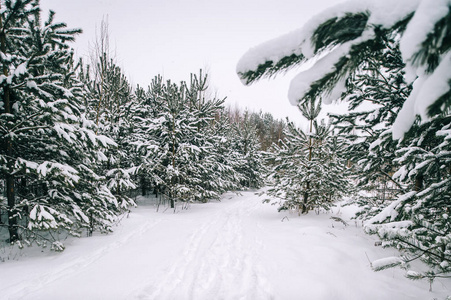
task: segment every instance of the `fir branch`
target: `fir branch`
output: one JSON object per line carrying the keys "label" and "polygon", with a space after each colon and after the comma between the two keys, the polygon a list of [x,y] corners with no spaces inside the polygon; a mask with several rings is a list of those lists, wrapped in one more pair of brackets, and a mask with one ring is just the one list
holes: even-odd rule
{"label": "fir branch", "polygon": [[286,56],[275,62],[271,60],[266,61],[262,64],[259,64],[255,70],[249,70],[245,72],[238,72],[238,75],[244,80],[246,85],[248,85],[262,78],[269,77],[269,78],[280,72],[284,71],[288,71],[289,69],[293,68],[305,60],[305,56],[301,53],[302,54],[297,54],[293,53],[292,55]]}
{"label": "fir branch", "polygon": [[29,131],[41,129],[47,129],[51,128],[51,127],[47,125],[45,126],[39,126],[23,127],[22,128],[12,131],[10,132],[12,133],[19,133]]}
{"label": "fir branch", "polygon": [[403,186],[402,186],[389,175],[389,174],[382,170],[379,170],[379,173],[383,175],[392,182],[404,193],[406,193],[407,192]]}
{"label": "fir branch", "polygon": [[399,237],[395,237],[394,239],[402,243],[404,243],[413,248],[422,252],[420,256],[419,257],[424,256],[422,255],[427,254],[436,258],[438,262],[446,261],[451,263],[451,257],[449,258],[443,256],[435,253],[431,250],[433,250],[442,246],[441,245],[437,245],[437,246],[426,249],[421,248],[421,247],[402,239]]}

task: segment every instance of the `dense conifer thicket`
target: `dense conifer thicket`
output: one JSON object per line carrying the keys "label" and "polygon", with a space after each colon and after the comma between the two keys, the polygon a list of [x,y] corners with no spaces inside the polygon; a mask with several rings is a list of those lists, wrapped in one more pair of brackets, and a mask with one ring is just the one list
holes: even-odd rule
{"label": "dense conifer thicket", "polygon": [[194,201],[207,202],[227,191],[262,187],[265,169],[261,151],[283,137],[284,122],[274,119],[270,114],[243,112],[224,107],[224,100],[208,96],[207,74],[192,75],[189,82],[175,83],[156,75],[147,88],[131,86],[109,49],[107,24],[102,22],[100,35],[88,63],[82,61],[74,62],[74,56],[69,44],[81,30],[67,29],[65,23],[55,23],[52,11],[43,22],[38,0],[19,0],[15,1],[2,1],[0,20],[0,62],[2,73],[0,80],[0,136],[2,146],[0,150],[0,184],[2,191],[0,198],[0,234],[11,243],[48,245],[55,250],[63,250],[64,246],[60,241],[68,235],[78,236],[95,231],[109,232],[122,215],[135,205],[133,198],[138,192],[145,194],[157,193],[160,205],[168,205],[175,209]]}
{"label": "dense conifer thicket", "polygon": [[[409,269],[409,262],[420,260],[430,266],[424,271],[409,270],[405,275],[413,279],[447,277],[451,272],[451,226],[449,214],[451,202],[450,137],[451,117],[449,108],[451,103],[450,40],[451,7],[448,2],[406,1],[395,7],[383,2],[375,4],[368,1],[352,1],[330,10],[311,20],[305,28],[250,50],[243,58],[238,67],[238,72],[243,81],[250,83],[264,76],[269,76],[313,58],[321,57],[313,67],[294,78],[290,90],[290,100],[301,107],[322,97],[328,102],[339,97],[350,105],[347,114],[332,116],[332,123],[343,144],[342,157],[347,159],[359,192],[356,201],[361,207],[358,217],[364,220],[365,230],[371,234],[378,234],[385,247],[394,247],[400,251],[400,257],[385,260],[372,264],[377,271],[398,265]],[[292,157],[290,150],[292,146],[287,145],[281,152]],[[277,187],[286,182],[279,179],[284,173],[279,172]],[[298,134],[299,145],[305,144],[302,134]],[[286,197],[294,193],[285,187]],[[293,45],[289,49],[280,45]],[[280,158],[281,165],[287,161]]]}

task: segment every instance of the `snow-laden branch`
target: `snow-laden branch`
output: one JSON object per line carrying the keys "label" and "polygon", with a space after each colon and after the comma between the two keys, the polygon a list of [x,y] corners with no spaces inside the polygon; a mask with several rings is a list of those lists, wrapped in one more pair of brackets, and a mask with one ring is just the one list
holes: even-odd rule
{"label": "snow-laden branch", "polygon": [[[342,89],[334,90],[336,85],[343,86],[343,79],[353,73],[333,69],[339,61],[353,55],[353,46],[363,45],[368,39],[378,39],[373,33],[377,30],[393,30],[400,33],[400,50],[405,63],[406,81],[414,83],[413,90],[394,124],[393,137],[398,140],[411,127],[417,116],[428,122],[430,116],[443,110],[450,104],[446,102],[450,92],[451,72],[450,74],[451,58],[447,41],[450,31],[448,22],[451,4],[451,0],[405,0],[393,1],[389,0],[373,1],[352,0],[328,9],[314,17],[301,28],[290,33],[262,44],[249,50],[240,60],[237,66],[237,73],[244,84],[249,84],[263,77],[267,77],[316,59],[314,65],[294,78],[290,86],[289,97],[291,104],[296,105],[310,94],[316,97],[324,95],[337,97]],[[317,59],[326,51],[330,51],[323,59]],[[358,67],[357,63],[352,67]]]}

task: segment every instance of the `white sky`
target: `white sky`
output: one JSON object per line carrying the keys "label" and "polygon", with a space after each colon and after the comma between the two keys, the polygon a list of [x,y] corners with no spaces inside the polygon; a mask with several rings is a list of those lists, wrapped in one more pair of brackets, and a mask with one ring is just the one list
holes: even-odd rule
{"label": "white sky", "polygon": [[[147,87],[153,77],[159,74],[174,81],[189,80],[189,73],[197,73],[201,67],[209,71],[211,88],[222,97],[227,96],[227,102],[233,106],[237,103],[241,107],[247,107],[255,111],[271,112],[277,119],[287,116],[298,123],[303,118],[296,107],[290,105],[287,96],[289,82],[294,75],[293,71],[270,80],[262,80],[248,87],[242,85],[235,72],[236,65],[241,56],[250,48],[271,39],[300,27],[317,12],[344,0],[220,0],[45,0],[41,0],[41,6],[44,12],[52,8],[56,13],[56,20],[66,22],[69,28],[82,28],[84,32],[73,46],[80,57],[89,53],[89,45],[93,43],[102,18],[108,16],[111,46],[116,52],[118,62],[132,83]],[[325,110],[334,110],[329,105]]]}

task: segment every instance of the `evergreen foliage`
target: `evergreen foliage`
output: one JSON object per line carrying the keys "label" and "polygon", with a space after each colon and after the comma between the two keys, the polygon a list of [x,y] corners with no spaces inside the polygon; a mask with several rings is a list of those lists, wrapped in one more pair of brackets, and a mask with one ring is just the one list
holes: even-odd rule
{"label": "evergreen foliage", "polygon": [[319,124],[316,120],[321,109],[321,103],[312,101],[300,107],[303,116],[309,121],[309,129],[307,133],[296,127],[293,123],[289,121],[285,133],[285,139],[280,146],[274,144],[272,151],[268,153],[268,160],[272,166],[267,195],[281,199],[272,204],[279,203],[279,210],[296,210],[299,215],[307,213],[311,210],[317,210],[321,209],[329,210],[335,201],[339,200],[349,188],[346,176],[346,162],[339,156],[341,144],[333,134],[330,125]]}
{"label": "evergreen foliage", "polygon": [[416,272],[418,278],[426,278],[432,282],[437,277],[449,276],[451,270],[449,266],[450,260],[449,249],[451,245],[449,233],[450,188],[449,155],[450,151],[449,138],[449,130],[451,118],[447,116],[438,116],[429,122],[415,128],[416,134],[406,137],[405,141],[396,152],[397,156],[396,161],[400,167],[393,175],[393,179],[398,181],[406,187],[403,194],[368,221],[365,229],[368,233],[377,234],[385,242],[385,246],[395,247],[401,250],[402,261],[406,264],[418,258],[431,267],[424,272]]}
{"label": "evergreen foliage", "polygon": [[[207,79],[201,72],[199,76],[193,74],[189,83],[182,82],[176,85],[170,81],[164,82],[161,76],[157,76],[152,82],[147,91],[139,90],[139,96],[140,102],[134,120],[136,128],[136,139],[133,143],[141,159],[139,163],[139,172],[144,181],[150,182],[156,189],[158,193],[164,194],[174,209],[177,202],[187,203],[195,201],[205,202],[211,199],[218,199],[223,192],[241,187],[242,182],[246,179],[254,185],[246,171],[240,168],[239,162],[245,163],[251,155],[258,155],[250,152],[258,150],[253,148],[249,150],[248,156],[238,151],[232,129],[225,116],[223,103],[224,99],[206,99]],[[257,142],[257,138],[253,136],[246,140],[249,144]]]}
{"label": "evergreen foliage", "polygon": [[[450,102],[450,81],[446,71],[449,67],[450,31],[451,9],[441,17],[429,14],[427,1],[420,1],[419,5],[414,4],[396,8],[396,18],[387,18],[386,11],[391,9],[382,5],[376,9],[368,4],[350,1],[346,7],[356,6],[350,13],[337,7],[318,18],[321,22],[314,19],[303,30],[293,33],[292,39],[302,41],[297,47],[281,49],[276,53],[259,57],[256,62],[239,65],[238,74],[244,83],[249,84],[261,78],[273,75],[317,57],[324,55],[323,62],[328,58],[332,66],[326,71],[321,68],[320,75],[312,73],[311,78],[301,84],[309,85],[306,89],[295,87],[300,82],[292,82],[291,101],[305,101],[328,96],[347,79],[353,76],[367,57],[384,48],[384,40],[387,35],[401,37],[403,59],[409,76],[406,81],[410,83],[416,80],[415,91],[404,106],[396,124],[395,138],[399,139],[413,124],[417,113],[424,120],[448,109]],[[432,26],[429,34],[414,39],[416,27],[429,19]],[[429,99],[428,91],[433,83],[439,81],[441,88]],[[265,44],[252,50],[246,58],[260,52],[271,45]],[[273,40],[273,45],[283,40]],[[422,96],[426,99],[417,99],[418,95]],[[275,57],[271,61],[266,57]]]}
{"label": "evergreen foliage", "polygon": [[248,188],[258,188],[263,186],[263,179],[265,172],[265,167],[263,163],[263,158],[260,149],[261,146],[258,140],[256,126],[251,121],[248,112],[245,111],[242,122],[235,123],[233,129],[234,135],[232,147],[239,155],[237,171],[245,177],[241,181],[241,186]]}
{"label": "evergreen foliage", "polygon": [[2,11],[1,49],[2,53],[1,65],[3,70],[1,95],[2,109],[0,117],[2,146],[1,160],[2,164],[2,181],[6,190],[6,199],[2,197],[1,201],[2,209],[8,211],[9,240],[29,243],[45,243],[50,240],[53,249],[62,250],[64,246],[58,241],[58,234],[63,232],[79,236],[82,229],[109,231],[116,217],[115,208],[117,204],[109,191],[100,184],[102,178],[91,169],[106,148],[115,144],[107,137],[93,133],[94,124],[85,118],[83,106],[82,84],[77,80],[73,62],[73,54],[67,44],[81,30],[67,30],[65,23],[54,23],[54,13],[51,11],[47,20],[42,26],[38,1],[5,1],[5,7]]}
{"label": "evergreen foliage", "polygon": [[133,179],[135,169],[132,148],[130,144],[133,140],[133,128],[132,117],[136,104],[132,89],[121,69],[117,66],[113,59],[109,57],[108,53],[103,52],[101,56],[94,60],[95,66],[84,66],[82,61],[79,63],[84,67],[79,76],[83,83],[87,118],[96,124],[96,134],[106,135],[115,142],[116,147],[108,149],[105,153],[100,164],[96,167],[98,172],[105,175],[107,180],[107,188],[112,191],[121,208],[125,210],[130,206],[135,205],[134,201],[127,195],[128,191],[137,188]]}
{"label": "evergreen foliage", "polygon": [[[228,122],[235,124],[239,124],[250,123],[256,130],[256,134],[258,138],[260,145],[261,150],[264,151],[268,150],[273,144],[277,144],[284,139],[283,131],[286,126],[285,121],[281,119],[276,119],[269,113],[263,113],[262,111],[256,112],[246,110],[244,112],[237,108],[236,107],[233,111],[230,107],[226,109],[226,113],[228,118]],[[244,126],[243,124],[238,126]]]}
{"label": "evergreen foliage", "polygon": [[[393,19],[387,18],[386,11],[392,9],[383,5],[369,6],[365,3],[349,2],[355,6],[348,12],[338,7],[321,15],[302,30],[289,37],[302,42],[296,47],[278,50],[270,55],[257,55],[272,43],[250,50],[257,57],[257,61],[244,61],[239,67],[239,75],[247,84],[266,76],[271,76],[281,71],[322,55],[317,64],[294,79],[290,91],[290,101],[302,104],[324,97],[328,102],[337,98],[348,101],[350,110],[346,115],[333,115],[333,123],[346,143],[345,153],[353,172],[353,177],[361,191],[358,202],[362,207],[359,217],[366,220],[365,231],[379,235],[385,245],[397,248],[401,253],[401,260],[387,260],[388,264],[378,266],[377,270],[400,265],[406,267],[409,262],[420,259],[428,265],[429,269],[423,272],[408,272],[407,276],[413,279],[443,277],[449,275],[449,205],[450,169],[446,164],[450,151],[448,142],[450,94],[450,20],[451,10],[448,4],[441,3],[440,13],[427,2],[411,3],[397,7]],[[417,35],[418,28],[431,25],[428,34]],[[395,190],[388,198],[386,191],[387,187]],[[381,183],[384,187],[382,193],[377,189]],[[273,42],[286,41],[286,36]],[[266,57],[273,57],[274,61],[268,61]],[[343,5],[349,9],[352,5]]]}
{"label": "evergreen foliage", "polygon": [[402,69],[406,66],[402,61],[398,43],[394,40],[395,36],[389,35],[382,40],[384,47],[368,56],[361,64],[355,75],[346,81],[347,91],[342,96],[348,103],[348,113],[338,115],[331,114],[332,123],[337,130],[339,135],[346,143],[345,156],[352,167],[354,180],[360,192],[357,196],[357,202],[363,209],[357,214],[365,218],[376,215],[394,199],[396,195],[403,191],[405,187],[391,177],[398,166],[395,160],[398,143],[392,139],[391,128],[403,104],[410,93],[411,87],[404,81]]}

